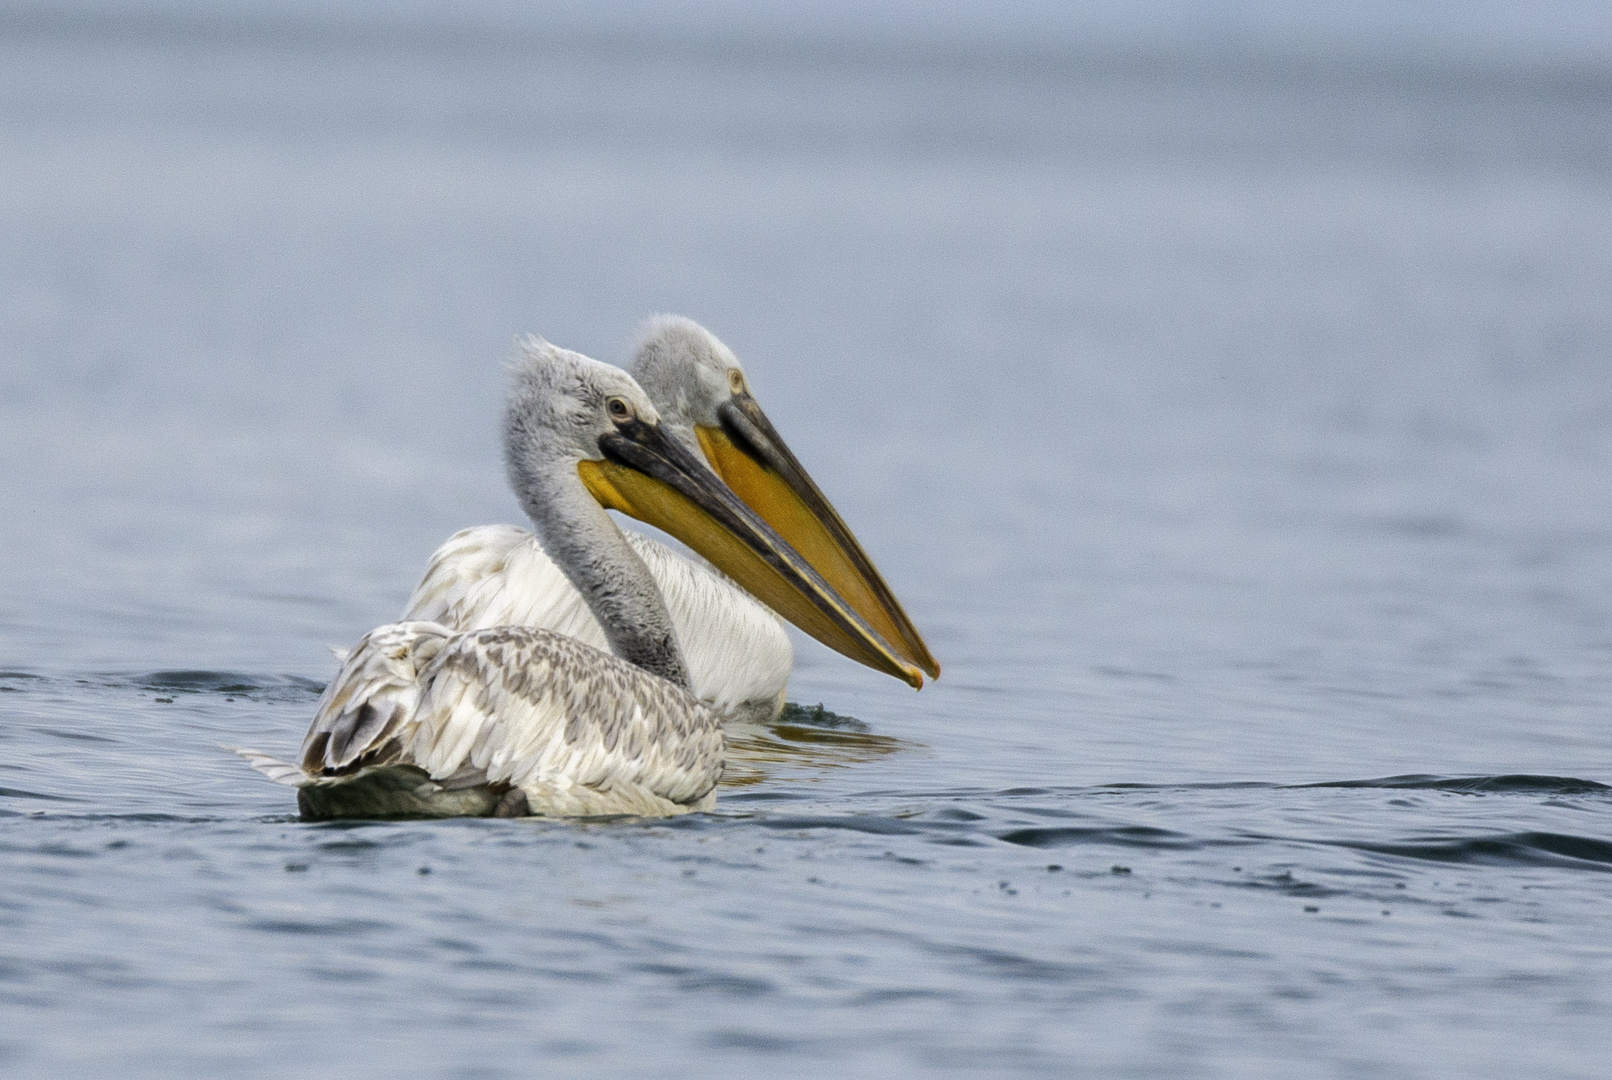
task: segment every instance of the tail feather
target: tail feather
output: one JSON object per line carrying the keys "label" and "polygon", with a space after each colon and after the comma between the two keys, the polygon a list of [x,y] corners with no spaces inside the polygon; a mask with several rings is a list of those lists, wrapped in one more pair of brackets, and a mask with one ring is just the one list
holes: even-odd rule
{"label": "tail feather", "polygon": [[293,787],[301,787],[309,782],[309,778],[299,766],[280,760],[262,752],[253,749],[233,747],[225,747],[242,757],[255,769],[273,782]]}

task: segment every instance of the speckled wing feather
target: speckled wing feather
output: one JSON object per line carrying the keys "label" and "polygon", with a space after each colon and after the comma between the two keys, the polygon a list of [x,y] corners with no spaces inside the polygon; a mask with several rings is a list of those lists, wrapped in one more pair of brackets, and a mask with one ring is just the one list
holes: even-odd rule
{"label": "speckled wing feather", "polygon": [[[712,568],[647,537],[627,531],[626,539],[651,573],[671,615],[695,694],[730,720],[770,721],[781,708],[793,657],[791,645],[778,616]],[[544,627],[602,650],[609,649],[604,634],[582,597],[528,531],[507,524],[464,529],[445,542],[434,554],[403,619],[432,621],[459,631],[507,625]]]}
{"label": "speckled wing feather", "polygon": [[674,813],[709,807],[722,769],[724,747],[719,718],[710,708],[680,688],[615,657],[545,629],[504,626],[457,634],[435,623],[411,622],[380,627],[362,639],[323,698],[303,746],[302,767],[310,780],[351,775],[382,765],[417,767],[439,786],[520,787],[532,812],[561,815]]}

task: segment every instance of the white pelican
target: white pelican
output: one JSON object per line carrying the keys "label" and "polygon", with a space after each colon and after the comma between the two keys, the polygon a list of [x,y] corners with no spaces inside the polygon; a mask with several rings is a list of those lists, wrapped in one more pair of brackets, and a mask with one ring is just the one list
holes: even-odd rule
{"label": "white pelican", "polygon": [[[666,427],[689,449],[703,454],[714,471],[791,546],[910,664],[936,677],[940,669],[909,618],[845,523],[798,462],[748,391],[745,375],[731,350],[696,322],[677,316],[656,316],[641,326],[629,369],[656,406]],[[647,537],[628,532],[628,542],[648,568],[666,602],[687,662],[693,692],[730,720],[771,720],[782,710],[793,650],[776,615],[730,582]],[[545,626],[602,649],[607,638],[582,596],[533,534],[514,526],[498,525],[463,529],[437,549],[402,618],[431,620],[461,630],[500,625]]]}
{"label": "white pelican", "polygon": [[690,676],[672,619],[652,573],[603,508],[617,508],[669,531],[815,637],[869,665],[919,683],[922,679],[795,553],[663,427],[649,398],[626,372],[530,338],[516,367],[505,420],[505,455],[511,484],[550,556],[583,598],[611,650],[607,653],[547,628],[507,626],[461,631],[425,621],[407,621],[374,629],[354,648],[320,700],[296,766],[251,751],[241,752],[271,778],[297,786],[299,806],[305,818],[399,815],[670,814],[710,807],[724,763],[722,716],[690,692]]}

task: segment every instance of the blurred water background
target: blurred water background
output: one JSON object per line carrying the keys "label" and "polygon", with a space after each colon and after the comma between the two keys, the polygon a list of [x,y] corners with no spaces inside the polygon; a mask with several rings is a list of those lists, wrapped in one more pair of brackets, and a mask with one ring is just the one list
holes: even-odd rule
{"label": "blurred water background", "polygon": [[[222,3],[0,4],[0,1069],[33,1076],[623,1075],[1604,1076],[1612,1046],[1612,432],[1612,16],[1598,5],[895,5]],[[919,695],[798,638],[793,710],[723,790],[716,813],[667,823],[451,822],[312,826],[218,744],[294,747],[339,646],[398,614],[434,546],[461,526],[519,519],[495,444],[504,357],[521,331],[619,362],[636,321],[655,310],[693,315],[735,348],[763,405],[875,556],[946,669]]]}

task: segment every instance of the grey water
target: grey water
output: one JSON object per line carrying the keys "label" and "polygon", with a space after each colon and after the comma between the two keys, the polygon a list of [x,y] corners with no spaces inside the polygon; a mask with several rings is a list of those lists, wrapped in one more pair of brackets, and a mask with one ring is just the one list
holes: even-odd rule
{"label": "grey water", "polygon": [[[398,22],[360,6],[343,19],[187,5],[137,15],[18,7],[0,21],[0,1072],[22,1076],[715,1076],[1600,1077],[1612,1051],[1612,61],[1511,54],[1244,49],[1233,42],[930,41],[527,21]],[[434,546],[461,526],[520,519],[503,485],[495,437],[504,359],[518,332],[619,361],[637,320],[656,310],[693,315],[735,347],[765,408],[880,564],[946,670],[919,694],[798,638],[791,710],[775,728],[743,734],[714,813],[671,820],[309,823],[221,746],[294,749],[339,646],[398,614]]]}

